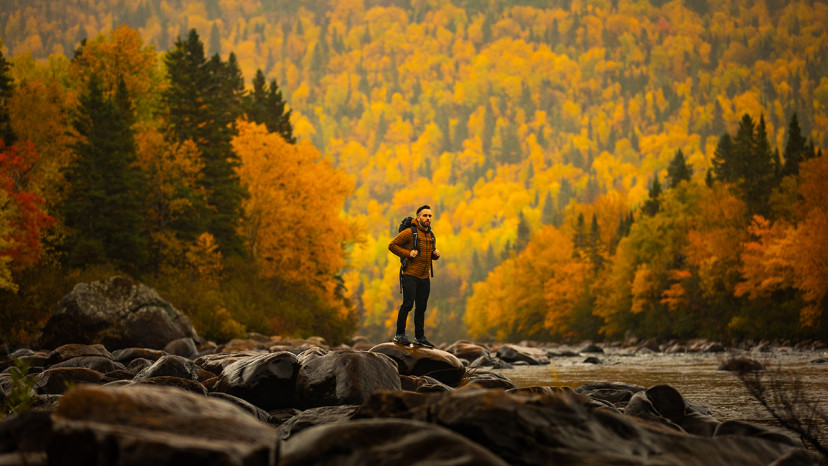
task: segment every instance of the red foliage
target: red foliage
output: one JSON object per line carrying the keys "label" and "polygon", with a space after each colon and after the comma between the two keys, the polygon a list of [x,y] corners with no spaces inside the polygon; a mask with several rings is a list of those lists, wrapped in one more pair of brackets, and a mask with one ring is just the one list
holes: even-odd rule
{"label": "red foliage", "polygon": [[0,188],[6,195],[0,210],[10,212],[9,223],[3,230],[3,239],[11,243],[10,247],[0,250],[0,256],[9,256],[19,268],[38,262],[41,252],[41,239],[43,232],[54,224],[55,220],[44,211],[44,199],[39,195],[26,189],[27,174],[39,157],[32,143],[19,143],[7,147],[0,140]]}

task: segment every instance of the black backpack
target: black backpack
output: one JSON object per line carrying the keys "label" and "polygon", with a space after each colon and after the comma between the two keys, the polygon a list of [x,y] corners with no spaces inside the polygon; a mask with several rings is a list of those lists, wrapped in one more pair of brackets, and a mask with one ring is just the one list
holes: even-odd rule
{"label": "black backpack", "polygon": [[[401,222],[397,232],[401,232],[407,229],[411,229],[413,237],[413,249],[418,249],[418,230],[416,226],[412,224],[413,218],[409,216],[404,218]],[[400,274],[400,283],[402,283],[402,273],[408,264],[408,258],[404,258],[400,258],[401,263]],[[436,248],[436,238],[432,230],[430,233],[435,250]],[[433,263],[430,269],[431,269],[431,276],[434,277],[433,267]],[[401,291],[402,293],[402,285],[400,285]]]}

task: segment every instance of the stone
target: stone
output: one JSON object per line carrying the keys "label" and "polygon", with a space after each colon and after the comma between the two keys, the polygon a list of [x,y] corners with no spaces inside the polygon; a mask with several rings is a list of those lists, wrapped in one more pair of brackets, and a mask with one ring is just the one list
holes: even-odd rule
{"label": "stone", "polygon": [[101,373],[90,369],[83,368],[67,367],[65,368],[58,368],[48,369],[37,375],[33,388],[34,392],[38,394],[62,394],[69,388],[76,385],[87,384],[102,384],[105,376]]}
{"label": "stone", "polygon": [[385,419],[367,419],[363,420],[326,424],[309,428],[283,443],[279,460],[279,466],[307,465],[356,466],[371,464],[418,464],[440,466],[507,466],[505,462],[483,447],[454,432],[437,425],[407,420]]}
{"label": "stone", "polygon": [[468,383],[472,383],[484,388],[498,388],[506,390],[517,388],[517,386],[509,379],[501,374],[488,371],[475,371],[469,373]]}
{"label": "stone", "polygon": [[227,401],[246,411],[260,421],[267,423],[271,423],[272,419],[269,413],[247,401],[229,394],[220,392],[212,392],[208,394],[208,396]]}
{"label": "stone", "polygon": [[123,364],[129,365],[134,359],[145,359],[151,361],[155,361],[157,360],[166,354],[164,350],[157,350],[146,348],[134,348],[126,348],[113,351],[112,355],[115,360]]}
{"label": "stone", "polygon": [[79,357],[90,356],[100,357],[113,360],[113,356],[103,345],[97,344],[92,345],[82,344],[66,344],[58,347],[49,353],[49,355],[45,362],[45,366],[49,367],[62,362]]}
{"label": "stone", "polygon": [[465,359],[469,361],[472,361],[488,353],[487,349],[481,346],[464,340],[460,340],[446,348],[446,351],[461,359]]}
{"label": "stone", "polygon": [[118,388],[84,386],[71,391],[66,394],[52,417],[53,423],[52,439],[46,452],[51,459],[64,465],[109,464],[136,465],[142,464],[187,466],[192,465],[274,465],[277,453],[277,431],[229,402],[184,391],[177,388],[136,384]]}
{"label": "stone", "polygon": [[99,281],[77,284],[72,291],[61,299],[53,311],[42,332],[40,343],[43,347],[54,348],[67,343],[102,344],[107,348],[118,349],[132,347],[163,349],[170,341],[186,337],[198,339],[189,318],[160,297],[155,290],[126,278],[118,276]]}
{"label": "stone", "polygon": [[359,407],[355,405],[342,405],[338,406],[324,406],[305,410],[292,417],[280,425],[278,430],[280,439],[287,440],[292,436],[308,428],[313,426],[338,422],[343,422],[351,419]]}
{"label": "stone", "polygon": [[626,405],[635,393],[644,391],[645,387],[632,384],[614,382],[600,382],[585,384],[575,388],[575,392],[585,394],[591,398],[606,401],[614,405]]}
{"label": "stone", "polygon": [[401,375],[430,376],[449,386],[455,387],[460,384],[465,374],[466,369],[462,362],[455,356],[445,351],[437,349],[430,349],[416,346],[408,347],[392,343],[382,343],[372,348],[369,352],[385,354],[395,361]]}
{"label": "stone", "polygon": [[583,363],[588,364],[598,365],[604,363],[599,358],[593,357],[588,357],[584,359]]}
{"label": "stone", "polygon": [[170,376],[157,376],[155,377],[146,378],[135,382],[140,384],[151,385],[174,387],[194,393],[206,396],[208,395],[208,391],[202,384],[195,380]]}
{"label": "stone", "polygon": [[604,353],[604,349],[594,344],[587,344],[579,350],[577,351],[580,353]]}
{"label": "stone", "polygon": [[294,406],[299,364],[295,355],[289,351],[269,354],[260,354],[239,359],[228,365],[222,370],[211,391],[227,393],[245,400],[262,409],[269,411],[274,409]]}
{"label": "stone", "polygon": [[397,366],[391,358],[382,353],[346,350],[334,351],[309,359],[300,367],[296,381],[296,397],[297,407],[304,409],[322,406],[360,404],[375,392],[383,390],[401,390],[401,386]]}
{"label": "stone", "polygon": [[139,372],[134,378],[135,382],[140,382],[150,378],[165,376],[194,380],[199,380],[200,368],[191,361],[180,356],[170,355],[165,355],[148,367]]}
{"label": "stone", "polygon": [[188,336],[184,338],[180,338],[169,342],[164,348],[164,352],[174,355],[181,356],[187,358],[195,358],[198,354],[198,349],[194,340]]}
{"label": "stone", "polygon": [[[692,434],[707,437],[711,437],[720,422],[709,415],[709,411],[688,402],[676,389],[669,385],[656,385],[636,394],[634,398],[639,397],[648,399],[655,413],[651,411],[649,416],[640,416],[670,425],[673,424],[679,427],[684,431]],[[626,414],[633,414],[628,404]],[[659,415],[669,422],[659,419]]]}
{"label": "stone", "polygon": [[240,352],[238,353],[217,353],[200,356],[194,362],[195,364],[203,369],[216,374],[220,374],[224,368],[238,361],[249,358],[253,356],[259,356],[268,353],[258,352]]}
{"label": "stone", "polygon": [[524,362],[530,365],[538,365],[549,364],[549,359],[545,351],[537,348],[533,348],[511,344],[502,344],[497,350],[496,354],[498,358],[509,363]]}
{"label": "stone", "polygon": [[80,367],[94,370],[98,372],[105,373],[121,370],[126,370],[126,366],[109,358],[98,356],[82,356],[73,358],[64,361],[50,366],[50,368],[71,367]]}

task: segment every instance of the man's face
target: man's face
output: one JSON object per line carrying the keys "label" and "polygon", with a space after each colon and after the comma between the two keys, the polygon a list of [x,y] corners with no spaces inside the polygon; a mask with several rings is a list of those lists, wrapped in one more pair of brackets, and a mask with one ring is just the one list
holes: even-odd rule
{"label": "man's face", "polygon": [[432,211],[429,209],[424,209],[419,212],[417,217],[420,225],[425,228],[429,228],[432,218]]}

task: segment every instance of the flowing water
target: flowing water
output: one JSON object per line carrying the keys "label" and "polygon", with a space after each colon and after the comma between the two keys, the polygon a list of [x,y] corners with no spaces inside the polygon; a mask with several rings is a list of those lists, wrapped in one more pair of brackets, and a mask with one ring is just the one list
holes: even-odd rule
{"label": "flowing water", "polygon": [[[708,407],[714,417],[721,421],[738,420],[766,424],[774,424],[770,416],[749,393],[733,372],[716,370],[721,362],[729,357],[728,353],[711,354],[697,353],[669,354],[657,353],[643,354],[629,354],[624,351],[610,348],[605,353],[556,358],[552,358],[550,365],[521,366],[497,371],[521,387],[538,386],[575,387],[592,382],[625,382],[647,387],[662,384],[668,384],[674,387],[688,400]],[[735,354],[764,363],[771,371],[780,370],[800,382],[806,399],[815,404],[828,417],[828,363],[811,363],[816,360],[828,358],[828,351],[801,351],[788,348],[777,348],[771,352]],[[820,437],[824,443],[828,443],[828,424],[822,421]],[[586,356],[597,356],[602,364],[584,363]]]}

